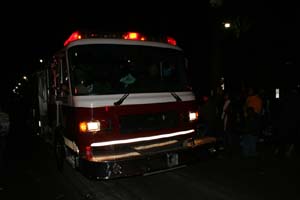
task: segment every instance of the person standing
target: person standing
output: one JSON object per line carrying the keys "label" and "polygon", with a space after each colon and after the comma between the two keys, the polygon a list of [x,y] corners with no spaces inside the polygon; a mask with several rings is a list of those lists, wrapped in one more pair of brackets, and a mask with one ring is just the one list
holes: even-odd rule
{"label": "person standing", "polygon": [[245,157],[255,157],[257,154],[256,146],[260,129],[260,117],[258,113],[256,113],[253,107],[248,107],[246,110],[246,115],[245,119],[244,124],[241,131],[242,135],[241,136],[241,143],[242,155]]}
{"label": "person standing", "polygon": [[277,140],[278,142],[278,146],[276,152],[276,154],[280,157],[291,157],[293,153],[297,153],[297,149],[299,151],[300,128],[299,127],[300,119],[299,114],[300,116],[300,94],[298,89],[296,88],[291,88],[286,96],[283,100],[282,107],[280,112],[279,121],[279,133],[278,131],[279,136]]}
{"label": "person standing", "polygon": [[4,166],[4,162],[5,152],[7,144],[8,135],[10,127],[10,122],[8,113],[2,110],[2,106],[0,104],[0,170],[2,173]]}
{"label": "person standing", "polygon": [[233,147],[233,125],[233,115],[232,104],[230,96],[228,92],[225,92],[224,95],[224,100],[222,112],[221,117],[222,123],[223,121],[223,134],[224,144],[226,151],[229,155],[232,153]]}
{"label": "person standing", "polygon": [[246,99],[245,106],[244,104],[245,112],[245,117],[246,119],[249,109],[247,112],[246,110],[251,107],[257,115],[259,122],[260,127],[257,128],[259,128],[257,136],[260,138],[261,138],[262,134],[262,122],[263,104],[263,100],[260,96],[255,88],[251,87],[248,90],[248,95]]}
{"label": "person standing", "polygon": [[261,97],[258,94],[254,88],[250,87],[248,91],[248,95],[246,99],[245,105],[245,109],[250,108],[248,107],[252,107],[256,113],[261,114],[262,112],[263,105],[263,101]]}

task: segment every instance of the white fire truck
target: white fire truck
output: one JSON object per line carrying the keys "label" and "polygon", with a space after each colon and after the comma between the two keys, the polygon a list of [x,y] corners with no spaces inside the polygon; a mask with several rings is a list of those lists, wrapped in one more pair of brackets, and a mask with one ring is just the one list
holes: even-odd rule
{"label": "white fire truck", "polygon": [[108,33],[82,32],[76,31],[66,40],[62,49],[55,54],[45,68],[38,73],[38,95],[41,136],[47,141],[54,146],[58,168],[63,170],[63,164],[67,161],[74,167],[86,175],[100,179],[108,179],[127,176],[149,174],[177,168],[197,160],[202,153],[209,154],[214,152],[216,138],[203,135],[197,131],[198,121],[198,107],[187,74],[187,61],[182,49],[177,46],[175,40],[170,37],[153,38],[136,32],[118,33]]}

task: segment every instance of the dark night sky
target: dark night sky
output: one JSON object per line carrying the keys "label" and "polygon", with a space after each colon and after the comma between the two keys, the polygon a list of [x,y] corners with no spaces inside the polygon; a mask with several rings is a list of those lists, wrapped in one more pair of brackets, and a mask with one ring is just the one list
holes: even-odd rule
{"label": "dark night sky", "polygon": [[[111,5],[98,1],[90,1],[74,2],[61,6],[52,1],[51,3],[35,4],[11,5],[6,8],[2,7],[1,17],[2,59],[5,63],[1,71],[1,85],[5,92],[9,91],[16,80],[23,74],[33,70],[34,65],[40,57],[44,57],[61,48],[64,41],[71,32],[79,28],[97,28],[105,31],[134,30],[161,32],[171,35],[178,39],[179,45],[183,47],[193,60],[202,59],[202,64],[208,64],[211,34],[210,21],[211,10],[207,1],[194,3],[172,2],[161,5],[161,1],[134,2],[126,1],[121,4],[115,1]],[[260,59],[267,63],[282,62],[289,59],[295,60],[296,54],[296,45],[299,41],[298,21],[299,17],[298,10],[295,3],[291,4],[292,1],[282,1],[278,3],[263,1],[245,1],[241,4],[234,1],[224,0],[224,8],[220,15],[237,15],[246,16],[254,20],[251,33],[249,49],[255,52],[255,57]]]}

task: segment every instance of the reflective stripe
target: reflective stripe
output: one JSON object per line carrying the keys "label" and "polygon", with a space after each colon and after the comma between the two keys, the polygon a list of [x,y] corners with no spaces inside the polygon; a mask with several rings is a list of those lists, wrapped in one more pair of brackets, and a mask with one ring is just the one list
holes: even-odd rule
{"label": "reflective stripe", "polygon": [[154,140],[159,139],[174,137],[176,136],[189,134],[195,132],[195,130],[193,129],[190,130],[182,131],[166,134],[152,136],[136,138],[120,140],[107,141],[103,142],[92,143],[91,146],[93,147],[97,147],[113,145],[120,144],[124,144],[138,142]]}

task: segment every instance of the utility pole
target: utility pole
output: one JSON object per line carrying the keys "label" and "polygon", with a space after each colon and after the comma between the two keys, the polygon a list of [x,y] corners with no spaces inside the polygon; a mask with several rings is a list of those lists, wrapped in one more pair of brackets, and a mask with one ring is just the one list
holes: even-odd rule
{"label": "utility pole", "polygon": [[219,84],[223,76],[222,75],[223,68],[222,63],[223,63],[221,41],[222,43],[222,37],[220,29],[220,16],[222,12],[221,9],[222,11],[223,0],[210,0],[210,12],[211,34],[211,42],[210,63],[210,85],[211,91],[215,93],[215,92],[220,85]]}

